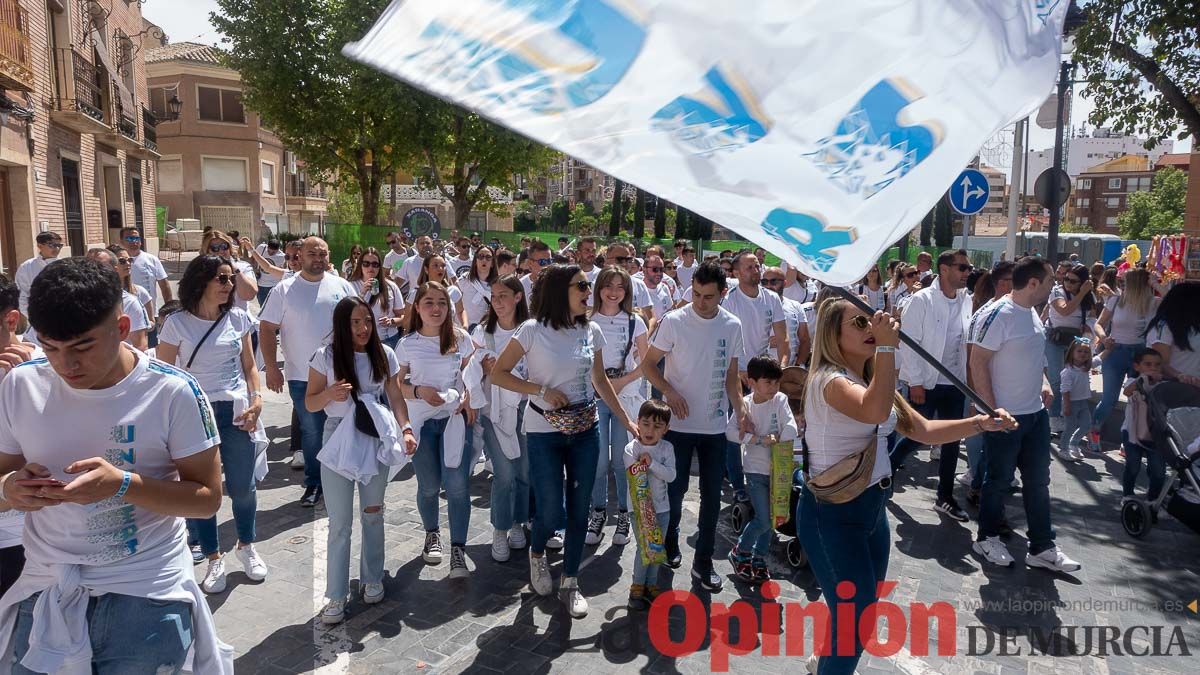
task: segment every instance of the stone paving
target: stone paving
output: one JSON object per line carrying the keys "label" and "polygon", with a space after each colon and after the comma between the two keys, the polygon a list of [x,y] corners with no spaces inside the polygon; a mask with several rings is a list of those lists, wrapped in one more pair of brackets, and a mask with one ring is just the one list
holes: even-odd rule
{"label": "stone paving", "polygon": [[[270,473],[259,487],[259,550],[272,569],[266,582],[251,583],[231,556],[228,590],[209,599],[222,639],[236,647],[238,672],[460,673],[625,672],[670,673],[710,672],[714,653],[707,638],[695,654],[672,659],[655,650],[647,633],[647,615],[624,608],[635,546],[613,547],[608,540],[588,549],[580,580],[592,608],[584,620],[570,620],[555,597],[539,598],[529,589],[526,556],[516,552],[508,563],[492,562],[487,508],[490,483],[481,465],[471,483],[470,579],[448,580],[448,563],[428,567],[419,558],[424,535],[415,506],[415,479],[408,468],[389,485],[386,501],[386,600],[371,607],[352,601],[345,623],[327,628],[314,619],[324,603],[324,543],[327,530],[324,510],[298,507],[302,473],[287,467],[289,406],[284,395],[267,394],[265,418],[272,439]],[[1085,566],[1075,575],[1058,575],[1017,565],[1009,569],[987,568],[969,551],[975,527],[948,520],[932,510],[937,473],[924,451],[910,459],[888,508],[894,544],[888,578],[899,582],[891,598],[909,616],[908,603],[948,602],[956,609],[955,656],[915,656],[905,650],[892,657],[864,657],[858,672],[1103,673],[1176,673],[1194,670],[1196,661],[1181,655],[1180,638],[1189,650],[1200,649],[1200,617],[1184,606],[1200,596],[1200,537],[1166,515],[1143,541],[1127,536],[1119,523],[1121,459],[1115,450],[1074,465],[1053,460],[1051,497],[1058,542]],[[712,595],[693,589],[705,605],[745,600],[759,607],[758,591],[735,581],[725,555],[734,541],[727,501],[717,540],[717,569],[726,579],[724,591]],[[1079,630],[1046,646],[1053,655],[1030,657],[1030,629],[1096,625],[1116,627],[1121,655],[1100,651],[1099,640]],[[810,571],[790,569],[779,546],[771,567],[782,588],[779,602],[807,603],[819,597]],[[749,655],[729,657],[731,672],[803,672],[804,657],[765,656],[760,644]],[[1135,626],[1160,626],[1160,651],[1165,651],[1176,629],[1172,655],[1125,656],[1127,634],[1136,652],[1154,641],[1154,633]],[[1008,518],[1017,532],[1008,543],[1012,552],[1024,551],[1023,516],[1019,494],[1008,500]],[[665,623],[665,631],[680,641],[688,629],[703,631],[702,617],[687,619],[678,607]],[[685,505],[683,533],[694,535],[698,505],[694,486]],[[1002,655],[999,641],[988,651],[985,631],[1020,630]],[[688,591],[692,535],[684,544],[684,564],[671,585]],[[228,502],[219,515],[223,547],[230,547],[235,538]],[[557,575],[561,557],[551,554],[552,571]],[[968,650],[971,634],[978,639],[974,657]]]}

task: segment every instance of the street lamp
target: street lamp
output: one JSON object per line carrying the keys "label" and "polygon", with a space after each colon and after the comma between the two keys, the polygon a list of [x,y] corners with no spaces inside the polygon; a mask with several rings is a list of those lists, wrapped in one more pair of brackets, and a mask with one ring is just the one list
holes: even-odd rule
{"label": "street lamp", "polygon": [[[1076,64],[1070,60],[1061,63],[1057,94],[1056,131],[1053,158],[1053,167],[1058,170],[1063,165],[1064,117],[1065,106],[1073,81]],[[1076,5],[1075,0],[1071,0],[1064,19],[1063,30],[1064,54],[1070,54],[1074,49],[1074,36],[1087,20],[1087,14]],[[1058,237],[1062,207],[1051,209],[1048,224],[1046,257],[1052,264],[1056,262],[1058,250]],[[1051,179],[1050,195],[1058,194],[1060,187],[1059,182],[1061,175],[1058,171],[1053,171]]]}
{"label": "street lamp", "polygon": [[183,103],[176,93],[172,95],[172,97],[168,102],[168,107],[171,121],[179,120],[181,114]]}

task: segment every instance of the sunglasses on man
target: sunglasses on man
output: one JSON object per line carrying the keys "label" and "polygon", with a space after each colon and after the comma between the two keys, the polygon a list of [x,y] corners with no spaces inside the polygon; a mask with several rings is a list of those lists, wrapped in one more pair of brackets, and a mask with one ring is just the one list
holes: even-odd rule
{"label": "sunglasses on man", "polygon": [[534,261],[538,266],[543,267],[549,266],[553,262],[552,258],[541,258]]}
{"label": "sunglasses on man", "polygon": [[44,245],[54,249],[59,250],[63,248],[65,244],[56,242],[51,242]]}
{"label": "sunglasses on man", "polygon": [[123,240],[127,243],[138,243],[142,241],[141,236],[126,236]]}

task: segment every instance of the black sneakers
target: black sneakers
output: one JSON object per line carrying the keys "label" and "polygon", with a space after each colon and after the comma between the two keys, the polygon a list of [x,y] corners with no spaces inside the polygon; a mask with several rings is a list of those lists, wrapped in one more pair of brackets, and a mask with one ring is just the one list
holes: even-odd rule
{"label": "black sneakers", "polygon": [[723,582],[721,578],[713,569],[701,570],[693,567],[691,574],[693,581],[706,590],[714,592],[720,591],[723,586]]}
{"label": "black sneakers", "polygon": [[323,494],[321,486],[307,486],[299,501],[300,507],[310,508],[314,507],[321,501]]}
{"label": "black sneakers", "polygon": [[935,510],[959,522],[969,522],[969,515],[955,501],[952,497],[948,499],[938,499],[934,507]]}

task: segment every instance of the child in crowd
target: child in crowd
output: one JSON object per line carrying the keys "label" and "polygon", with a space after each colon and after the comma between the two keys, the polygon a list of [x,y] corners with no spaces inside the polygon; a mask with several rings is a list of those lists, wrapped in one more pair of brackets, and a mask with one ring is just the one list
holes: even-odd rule
{"label": "child in crowd", "polygon": [[741,433],[736,416],[730,416],[725,436],[731,441],[741,443],[742,461],[754,517],[745,526],[736,545],[728,554],[738,576],[748,582],[762,583],[770,579],[765,560],[773,537],[770,497],[772,463],[770,447],[776,443],[793,441],[798,435],[796,422],[792,413],[787,395],[780,392],[781,367],[775,359],[767,356],[758,356],[750,359],[746,370],[751,392],[744,398],[746,410],[753,423],[754,435],[746,437]]}
{"label": "child in crowd", "polygon": [[[1148,499],[1153,500],[1160,494],[1165,482],[1165,464],[1162,456],[1141,444],[1147,440],[1148,424],[1145,418],[1147,408],[1143,393],[1148,391],[1162,380],[1162,356],[1153,348],[1142,348],[1134,355],[1134,369],[1137,373],[1137,378],[1127,378],[1123,389],[1128,401],[1125,411],[1125,420],[1122,430],[1122,439],[1125,452],[1125,465],[1122,476],[1123,504],[1133,498],[1138,476],[1141,470],[1142,458],[1146,457],[1149,482]],[[1142,385],[1139,391],[1138,382]]]}
{"label": "child in crowd", "polygon": [[[1081,461],[1083,457],[1083,446],[1088,443],[1088,431],[1091,427],[1091,370],[1100,366],[1101,358],[1093,356],[1090,339],[1077,337],[1068,348],[1064,360],[1064,366],[1060,374],[1060,389],[1062,396],[1062,409],[1064,425],[1059,444],[1059,453],[1061,458],[1068,461]],[[1099,446],[1097,445],[1091,450],[1099,452]]]}
{"label": "child in crowd", "polygon": [[[642,403],[638,415],[638,435],[626,445],[624,452],[624,465],[627,470],[645,471],[648,475],[654,513],[660,532],[665,533],[668,527],[669,515],[668,486],[676,477],[675,454],[674,448],[670,442],[663,440],[671,419],[671,408],[661,400],[649,399]],[[643,562],[643,555],[649,556],[649,551],[643,550],[645,535],[642,517],[647,516],[635,507],[637,517],[633,518],[635,537],[639,547],[634,557],[633,579],[629,593],[628,606],[632,609],[646,609],[660,592],[657,583],[659,564],[648,565]]]}

